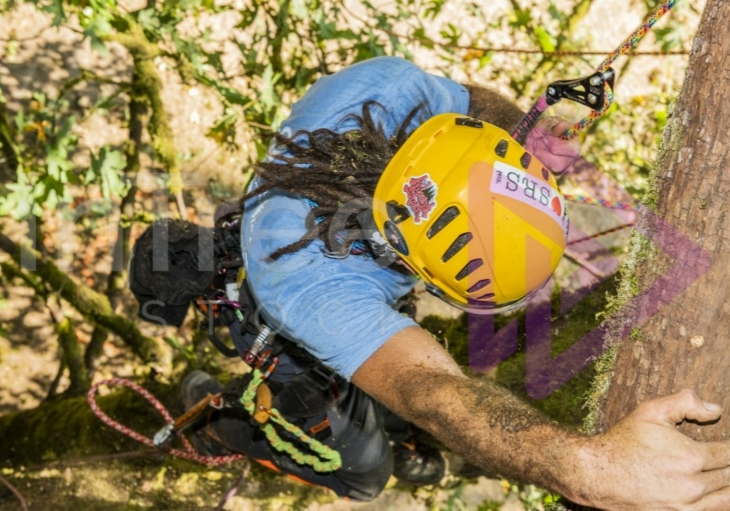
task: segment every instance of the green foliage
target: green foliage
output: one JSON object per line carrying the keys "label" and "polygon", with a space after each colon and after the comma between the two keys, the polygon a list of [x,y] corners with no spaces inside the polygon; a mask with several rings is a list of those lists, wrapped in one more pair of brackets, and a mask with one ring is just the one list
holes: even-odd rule
{"label": "green foliage", "polygon": [[69,157],[78,145],[78,140],[72,129],[77,119],[68,112],[69,102],[63,99],[51,100],[42,93],[34,93],[33,98],[27,110],[18,112],[13,119],[9,130],[18,135],[5,141],[11,148],[18,162],[16,182],[5,185],[4,193],[0,194],[0,215],[11,215],[21,220],[32,214],[39,215],[43,207],[54,209],[61,203],[72,202],[71,185],[80,183],[76,170]]}
{"label": "green foliage", "polygon": [[[548,2],[510,0],[511,8],[496,16],[475,2],[432,0],[421,3],[399,0],[384,4],[366,0],[351,4],[336,0],[261,0],[239,4],[206,0],[163,1],[156,4],[137,4],[135,11],[112,0],[26,0],[51,16],[55,26],[81,27],[84,37],[101,53],[112,40],[127,49],[133,74],[117,82],[86,68],[62,84],[55,98],[35,90],[30,100],[10,110],[0,94],[0,166],[5,165],[12,177],[0,185],[0,214],[22,219],[54,210],[60,206],[85,201],[91,190],[98,190],[105,203],[133,202],[130,169],[135,167],[134,155],[151,148],[151,158],[170,173],[171,190],[182,191],[179,163],[186,151],[177,148],[162,98],[164,83],[158,71],[161,64],[175,71],[187,85],[203,88],[217,101],[218,119],[207,128],[206,135],[226,150],[237,151],[242,141],[253,144],[252,160],[264,155],[272,133],[289,112],[289,107],[319,77],[361,60],[381,55],[399,55],[411,59],[416,52],[428,54],[431,65],[448,76],[457,73],[503,79],[527,107],[553,80],[587,75],[593,66],[580,59],[560,58],[550,52],[579,49],[591,41],[576,29],[594,1]],[[657,78],[655,91],[617,102],[612,112],[584,134],[583,152],[620,184],[638,196],[645,189],[660,131],[667,121],[673,90]],[[122,148],[106,142],[92,151],[76,135],[91,112],[111,112],[118,105],[128,110],[120,117],[130,122],[130,139]],[[510,55],[509,69],[491,69],[494,52],[479,50],[495,46],[494,34],[506,35],[515,47],[541,51]],[[149,109],[147,131],[152,143],[147,146],[133,139],[131,99]],[[675,48],[686,39],[677,20],[655,30],[656,43],[663,48]],[[105,93],[90,108],[80,108],[72,99],[82,82]],[[236,21],[228,34],[213,33],[209,21],[219,15]],[[459,338],[465,328],[463,323],[446,327],[446,337]],[[453,344],[454,355],[463,362],[467,355],[464,345]],[[22,2],[0,2],[0,13],[13,9]],[[94,214],[107,215],[110,209],[96,208]],[[139,218],[139,213],[132,211],[125,219]],[[576,118],[588,113],[578,108]]]}
{"label": "green foliage", "polygon": [[[508,388],[561,424],[580,429],[588,412],[584,405],[585,400],[590,391],[595,372],[593,363],[545,399],[537,401],[527,394],[524,381],[525,369],[525,355],[522,342],[520,339],[520,351],[498,367],[497,383]],[[552,321],[553,357],[558,355],[599,325],[603,318],[598,313],[605,308],[609,295],[615,291],[618,281],[616,276],[602,283],[577,305],[563,316],[555,314]]]}
{"label": "green foliage", "polygon": [[[335,0],[308,2],[301,0],[261,0],[240,6],[208,0],[167,1],[131,12],[120,7],[116,0],[27,0],[52,16],[55,27],[78,23],[94,48],[105,53],[108,40],[121,41],[139,61],[159,55],[188,83],[200,85],[215,93],[220,103],[220,118],[207,129],[207,135],[228,150],[238,151],[241,139],[253,140],[256,158],[263,156],[272,133],[286,116],[290,105],[316,78],[352,63],[380,55],[399,55],[410,58],[415,50],[425,49],[434,56],[433,65],[449,75],[459,69],[470,75],[489,66],[494,53],[476,50],[490,45],[490,35],[506,31],[519,47],[540,49],[546,54],[516,54],[508,78],[515,95],[534,100],[552,80],[585,75],[591,69],[579,60],[558,58],[549,53],[558,50],[572,50],[587,42],[578,38],[575,29],[593,0],[576,0],[567,4],[511,1],[511,8],[501,16],[487,16],[477,2],[450,2],[451,14],[445,14],[446,0],[433,0],[420,4],[407,0],[397,0],[385,6],[365,0],[353,6]],[[101,185],[105,197],[121,200],[128,189],[124,178],[114,179],[112,173],[124,173],[121,157],[114,147],[105,146],[99,155],[86,155],[93,162],[90,169],[77,169],[79,157],[74,127],[84,120],[84,113],[68,109],[67,88],[53,101],[38,92],[30,107],[15,114],[15,138],[0,137],[0,145],[6,157],[14,151],[21,161],[16,180],[0,193],[0,211],[21,218],[72,200],[69,185]],[[584,144],[587,154],[601,156],[598,165],[635,195],[643,192],[658,134],[666,118],[667,90],[657,96],[642,96],[618,107]],[[150,130],[158,157],[170,172],[176,172],[176,153],[162,108],[150,91],[163,86],[152,75],[139,77],[152,108]],[[683,42],[677,21],[655,30],[657,42],[663,48],[675,48]],[[205,19],[219,15],[234,16],[239,20],[230,34],[213,34]],[[224,45],[237,49],[239,66],[225,66]],[[131,83],[118,83],[112,97],[129,89]],[[0,11],[12,9],[17,3],[5,1],[0,6]],[[81,77],[97,84],[105,80],[89,75]],[[469,26],[457,22],[460,13],[470,21]],[[156,72],[148,68],[136,67],[141,74]],[[632,133],[642,134],[640,139],[628,140]]]}
{"label": "green foliage", "polygon": [[[83,69],[60,86],[56,95],[35,90],[12,96],[30,99],[9,105],[0,89],[0,215],[24,219],[46,215],[62,205],[83,201],[97,191],[106,202],[133,206],[123,225],[127,232],[133,223],[151,221],[150,214],[136,204],[132,185],[135,153],[148,152],[154,164],[173,174],[189,149],[177,148],[162,99],[165,85],[158,70],[163,66],[173,70],[186,85],[204,90],[214,101],[217,118],[204,133],[225,151],[239,151],[242,144],[252,144],[251,161],[264,155],[273,132],[288,115],[290,107],[316,79],[351,64],[380,55],[417,56],[443,75],[508,85],[522,107],[527,108],[552,81],[589,75],[601,57],[563,58],[550,53],[593,48],[591,37],[576,29],[594,1],[542,2],[535,0],[511,0],[511,7],[494,16],[485,3],[466,0],[408,0],[344,2],[340,0],[258,0],[238,3],[208,0],[165,0],[154,3],[119,3],[115,0],[0,0],[0,15],[26,3],[51,15],[53,26],[80,29],[95,51],[108,54],[110,43],[120,43],[127,53],[131,72],[116,83],[97,70]],[[637,197],[644,192],[661,130],[667,122],[677,83],[652,76],[653,89],[617,102],[610,114],[582,135],[584,155]],[[496,379],[561,423],[578,427],[586,413],[583,403],[594,368],[590,368],[547,399],[537,402],[526,396],[524,351],[519,352],[498,367]],[[47,418],[77,425],[81,435],[78,445],[59,445],[59,451],[42,452],[45,438],[33,438],[23,463],[64,456],[61,451],[83,454],[89,442],[110,446],[109,450],[133,449],[115,433],[99,435],[94,418],[87,418],[82,401],[73,401],[72,408],[39,410],[38,422]],[[605,294],[603,287],[555,325],[554,346],[557,354],[596,325],[595,312],[604,308]],[[92,150],[78,136],[91,112],[120,113],[114,109],[124,109],[118,120],[131,130],[125,143],[105,141]],[[438,335],[461,366],[468,366],[468,324],[465,316],[453,321],[431,316],[423,320],[423,326]],[[203,366],[214,371],[219,368],[201,340],[168,337],[164,339],[172,348],[174,368]],[[654,31],[657,46],[664,50],[686,47],[689,36],[680,20],[673,19]],[[548,503],[553,497],[529,488],[515,487],[522,501],[532,506]],[[102,96],[89,107],[82,108],[73,100],[83,82]],[[110,409],[139,409],[140,404],[117,392],[106,400]],[[17,438],[36,423],[21,423],[8,416],[0,424],[12,436]],[[230,33],[213,33],[209,21],[218,15],[236,18]],[[89,309],[102,309],[96,300],[84,307],[81,299],[65,298],[83,312],[86,321],[102,323]],[[6,42],[4,58],[18,56],[21,45],[12,29]],[[512,46],[541,52],[501,55],[489,48],[504,47],[503,40]],[[142,143],[132,134],[134,121],[143,124],[151,143]],[[138,120],[130,107],[132,101],[145,105],[150,119]],[[106,319],[103,325],[115,331],[131,330],[129,323]],[[622,88],[621,77],[632,64],[622,64],[616,88]],[[570,115],[574,121],[588,112],[578,107]],[[484,501],[480,509],[496,509],[498,504]],[[94,209],[97,216],[109,215],[109,209]],[[655,2],[645,0],[647,11]]]}
{"label": "green foliage", "polygon": [[188,344],[184,344],[176,334],[171,336],[163,336],[164,342],[174,349],[174,358],[173,363],[184,362],[188,364],[195,364],[197,356],[194,347]]}
{"label": "green foliage", "polygon": [[15,0],[0,0],[0,14],[7,12],[15,7],[16,3]]}
{"label": "green foliage", "polygon": [[444,346],[444,347],[459,365],[463,367],[469,367],[468,340],[468,315],[462,314],[456,319],[448,319],[440,316],[432,315],[427,316],[419,322],[420,326],[435,336]]}
{"label": "green foliage", "polygon": [[586,137],[583,144],[583,151],[604,172],[636,198],[642,198],[646,192],[658,149],[661,143],[661,133],[668,120],[673,96],[665,92],[659,92],[652,95],[636,95],[628,102],[616,101],[607,117],[600,119],[591,130],[596,136]]}
{"label": "green foliage", "polygon": [[98,156],[91,154],[91,165],[88,170],[84,179],[85,183],[99,182],[103,198],[108,199],[125,196],[130,186],[128,182],[123,178],[123,171],[126,165],[125,159],[123,155],[120,151],[110,150],[108,146],[104,146],[100,151]]}

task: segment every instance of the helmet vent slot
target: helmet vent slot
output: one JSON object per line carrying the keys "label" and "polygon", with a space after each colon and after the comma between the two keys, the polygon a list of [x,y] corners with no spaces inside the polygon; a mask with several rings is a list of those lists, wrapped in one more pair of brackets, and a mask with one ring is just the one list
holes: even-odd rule
{"label": "helmet vent slot", "polygon": [[460,281],[483,265],[483,259],[473,259],[466,264],[458,273],[455,278],[458,281]]}
{"label": "helmet vent slot", "polygon": [[455,124],[461,126],[465,126],[475,128],[483,128],[483,122],[472,118],[465,117],[463,118],[456,118]]}
{"label": "helmet vent slot", "polygon": [[500,140],[495,148],[495,152],[499,157],[503,158],[506,156],[508,148],[508,142],[505,140]]}
{"label": "helmet vent slot", "polygon": [[453,220],[457,217],[460,213],[459,209],[455,206],[450,206],[437,218],[427,232],[426,237],[430,239],[443,229]]}
{"label": "helmet vent slot", "polygon": [[410,217],[410,214],[406,206],[399,204],[394,201],[389,201],[386,205],[387,213],[390,220],[397,224],[402,222]]}
{"label": "helmet vent slot", "polygon": [[[491,279],[482,279],[470,287],[467,291],[469,293],[473,293],[485,287],[491,283]],[[484,296],[489,296],[489,295],[493,296],[493,293],[489,293],[489,294]]]}
{"label": "helmet vent slot", "polygon": [[529,167],[532,157],[529,153],[525,152],[521,157],[520,159],[520,163],[523,168],[526,169]]}
{"label": "helmet vent slot", "polygon": [[472,233],[466,232],[467,233],[460,234],[441,257],[442,261],[446,262],[459,252],[473,237]]}

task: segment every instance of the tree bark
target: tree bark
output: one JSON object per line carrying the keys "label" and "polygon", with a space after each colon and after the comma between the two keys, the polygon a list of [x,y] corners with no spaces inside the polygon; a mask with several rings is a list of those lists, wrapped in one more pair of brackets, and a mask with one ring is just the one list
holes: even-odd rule
{"label": "tree bark", "polygon": [[[640,215],[644,238],[634,238],[628,270],[623,279],[626,306],[613,317],[615,359],[609,384],[600,401],[595,430],[602,432],[626,415],[640,402],[687,388],[695,390],[703,399],[715,402],[730,410],[730,391],[728,335],[730,331],[730,306],[727,299],[727,290],[730,279],[730,216],[726,210],[730,186],[730,104],[720,91],[730,79],[730,1],[708,0],[694,41],[684,85],[664,135],[663,147],[655,171],[654,189],[649,206]],[[726,438],[730,429],[730,413],[726,413],[717,424],[703,426],[687,423],[680,427],[690,437],[705,440]]]}

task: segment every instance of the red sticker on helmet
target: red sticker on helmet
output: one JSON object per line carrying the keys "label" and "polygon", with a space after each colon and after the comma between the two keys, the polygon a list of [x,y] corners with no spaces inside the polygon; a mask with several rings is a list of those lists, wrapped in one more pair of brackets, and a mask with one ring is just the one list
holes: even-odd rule
{"label": "red sticker on helmet", "polygon": [[428,219],[431,213],[436,208],[436,199],[438,188],[427,173],[423,175],[411,177],[408,182],[403,185],[403,192],[406,197],[406,206],[411,215],[415,224],[419,224]]}
{"label": "red sticker on helmet", "polygon": [[560,217],[562,217],[563,212],[563,208],[559,198],[557,196],[552,198],[551,204],[553,211]]}

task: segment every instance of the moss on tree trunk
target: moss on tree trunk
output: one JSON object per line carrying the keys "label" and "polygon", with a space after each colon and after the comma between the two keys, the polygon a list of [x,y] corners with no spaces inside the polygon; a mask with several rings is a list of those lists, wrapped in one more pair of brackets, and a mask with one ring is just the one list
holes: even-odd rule
{"label": "moss on tree trunk", "polygon": [[[0,438],[14,440],[0,442],[0,463],[17,467],[36,465],[53,461],[73,459],[145,449],[144,445],[126,436],[103,423],[92,411],[85,396],[59,398],[43,404],[32,410],[13,413],[0,417]],[[104,413],[143,435],[150,437],[166,423],[155,409],[136,393],[124,388],[97,399],[97,403]],[[157,397],[175,403],[175,386],[154,385],[154,393]]]}

